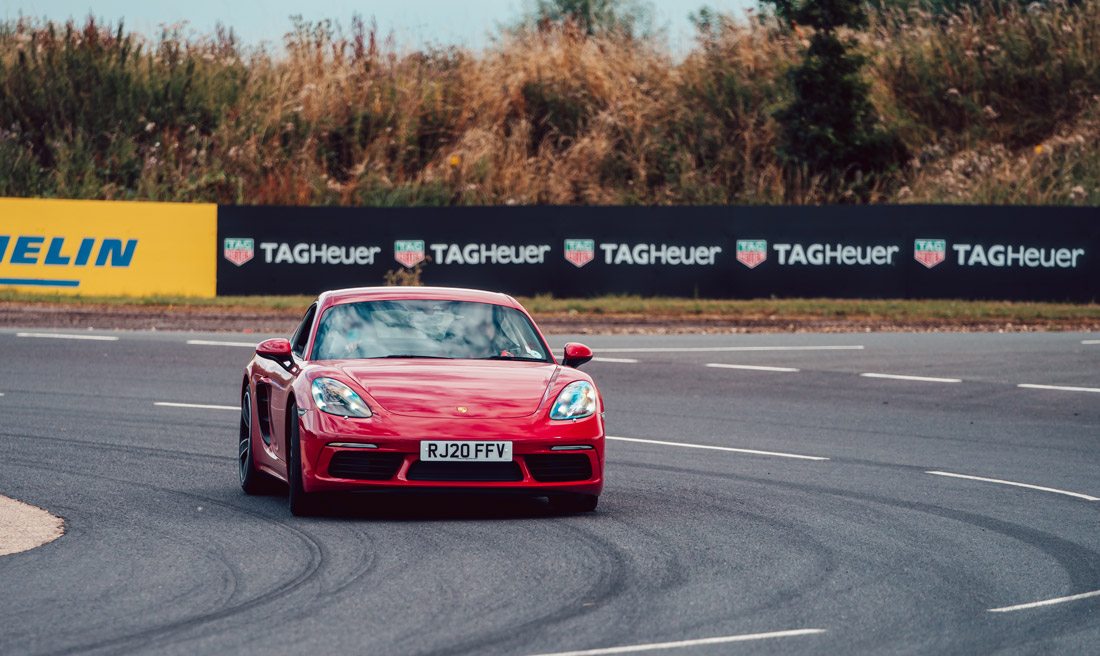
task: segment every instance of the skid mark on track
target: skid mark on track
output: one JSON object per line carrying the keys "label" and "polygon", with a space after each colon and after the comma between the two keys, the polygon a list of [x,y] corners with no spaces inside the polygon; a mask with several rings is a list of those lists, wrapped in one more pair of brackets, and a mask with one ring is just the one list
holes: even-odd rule
{"label": "skid mark on track", "polygon": [[[1064,571],[1068,579],[1083,587],[1093,584],[1100,579],[1100,551],[1040,530],[967,511],[957,510],[933,504],[863,493],[815,484],[780,481],[773,479],[670,466],[635,463],[617,463],[617,467],[632,467],[723,479],[742,483],[746,482],[804,492],[815,497],[825,495],[918,512],[959,522],[1015,540],[1047,555]],[[987,634],[975,634],[969,648],[965,645],[959,647],[960,652],[989,652],[1016,646],[1015,638],[1005,634],[994,639]],[[1065,625],[1048,629],[1054,635],[1064,635]],[[1084,625],[1091,618],[1083,613],[1078,620]]]}
{"label": "skid mark on track", "polygon": [[107,443],[89,439],[67,438],[48,436],[30,436],[0,432],[0,437],[33,441],[37,443],[45,441],[75,446],[80,449],[99,451],[106,450],[138,455],[149,455],[174,459],[187,458],[222,463],[236,460],[235,455],[216,455],[163,448]]}
{"label": "skid mark on track", "polygon": [[309,555],[301,569],[280,585],[256,597],[236,603],[227,604],[193,616],[117,636],[52,651],[53,654],[69,654],[97,650],[120,651],[125,652],[165,645],[170,642],[181,633],[212,622],[220,621],[283,599],[288,595],[314,580],[318,575],[324,561],[320,544],[310,535],[284,521],[209,497],[157,485],[90,473],[85,469],[79,470],[67,467],[46,466],[38,462],[24,462],[21,466],[52,472],[61,472],[80,477],[94,478],[157,491],[172,496],[182,496],[210,506],[216,506],[228,511],[249,515],[266,523],[275,524],[295,537],[305,548]]}
{"label": "skid mark on track", "polygon": [[[443,656],[466,653],[479,654],[491,647],[499,648],[502,644],[526,642],[541,629],[593,611],[626,592],[625,585],[629,556],[619,545],[596,534],[594,530],[573,525],[578,519],[583,522],[588,518],[562,518],[555,521],[555,527],[572,534],[581,542],[587,545],[594,560],[600,563],[599,574],[586,589],[569,598],[558,600],[556,607],[549,611],[522,621],[508,621],[507,625],[468,639],[458,641],[452,645],[427,652],[424,656]],[[578,604],[576,599],[584,599],[586,604]]]}

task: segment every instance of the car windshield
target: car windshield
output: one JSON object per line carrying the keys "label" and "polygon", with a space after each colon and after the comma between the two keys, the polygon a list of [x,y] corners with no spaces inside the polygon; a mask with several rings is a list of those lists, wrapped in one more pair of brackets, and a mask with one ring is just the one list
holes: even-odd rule
{"label": "car windshield", "polygon": [[551,362],[544,344],[525,314],[513,308],[483,303],[440,300],[392,300],[343,304],[327,308],[320,321],[312,353],[313,359],[427,358],[468,359],[503,359]]}

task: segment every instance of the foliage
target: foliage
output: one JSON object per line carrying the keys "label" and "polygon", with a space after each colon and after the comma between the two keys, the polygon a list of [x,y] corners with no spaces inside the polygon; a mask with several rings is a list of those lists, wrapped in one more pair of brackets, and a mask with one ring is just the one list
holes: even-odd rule
{"label": "foliage", "polygon": [[[405,51],[356,18],[346,30],[334,22],[297,22],[279,53],[241,49],[231,33],[185,38],[173,27],[151,40],[90,21],[62,25],[25,20],[0,22],[0,196],[21,196],[312,205],[733,204],[879,202],[1042,203],[1100,204],[1100,2],[1061,5],[1052,0],[1046,5],[989,4],[943,17],[916,7],[871,13],[867,29],[835,28],[845,66],[816,65],[792,76],[820,30],[799,22],[799,32],[773,14],[752,15],[748,21],[708,10],[696,13],[697,38],[690,51],[675,59],[656,41],[612,33],[585,34],[567,25],[507,33],[483,52],[448,47]],[[897,134],[906,150],[882,149],[875,136]],[[843,88],[853,91],[844,104],[828,105]],[[878,161],[866,153],[890,153]]]}
{"label": "foliage", "polygon": [[789,72],[794,99],[775,115],[783,127],[783,138],[779,151],[784,159],[796,165],[807,166],[811,172],[823,175],[832,180],[862,180],[864,173],[880,173],[898,167],[898,161],[905,161],[905,148],[898,138],[879,124],[876,112],[868,96],[869,84],[860,74],[866,57],[852,51],[856,45],[854,38],[838,36],[840,28],[855,30],[867,27],[868,19],[861,0],[766,0],[775,6],[777,15],[782,21],[795,27],[803,25],[814,29],[802,62]]}
{"label": "foliage", "polygon": [[649,36],[654,33],[652,4],[643,0],[534,0],[533,6],[528,12],[524,22],[527,28],[536,27],[544,30],[553,25],[571,24],[588,36],[611,33],[629,36]]}

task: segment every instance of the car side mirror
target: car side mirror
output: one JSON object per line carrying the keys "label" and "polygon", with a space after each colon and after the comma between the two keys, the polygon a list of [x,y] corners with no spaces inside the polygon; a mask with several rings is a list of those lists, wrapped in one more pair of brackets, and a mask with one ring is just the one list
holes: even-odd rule
{"label": "car side mirror", "polygon": [[256,353],[259,357],[275,361],[288,371],[294,371],[297,367],[293,361],[291,346],[288,340],[281,338],[272,338],[257,344]]}
{"label": "car side mirror", "polygon": [[593,358],[593,353],[591,349],[583,344],[570,342],[566,344],[564,348],[564,355],[562,364],[569,367],[578,368]]}

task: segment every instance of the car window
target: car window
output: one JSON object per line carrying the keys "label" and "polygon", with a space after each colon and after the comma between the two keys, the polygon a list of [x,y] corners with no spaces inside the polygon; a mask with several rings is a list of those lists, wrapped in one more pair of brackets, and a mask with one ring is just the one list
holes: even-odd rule
{"label": "car window", "polygon": [[296,330],[291,340],[292,352],[300,357],[304,357],[305,348],[309,341],[310,329],[317,307],[314,303],[307,311],[302,321]]}
{"label": "car window", "polygon": [[333,306],[325,311],[319,323],[312,359],[398,358],[403,357],[470,359],[505,359],[551,361],[546,346],[525,314],[514,308],[475,302],[424,300],[399,300],[352,303]]}

